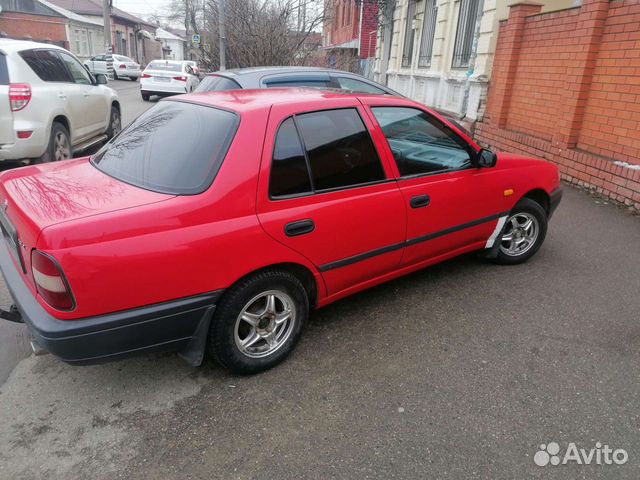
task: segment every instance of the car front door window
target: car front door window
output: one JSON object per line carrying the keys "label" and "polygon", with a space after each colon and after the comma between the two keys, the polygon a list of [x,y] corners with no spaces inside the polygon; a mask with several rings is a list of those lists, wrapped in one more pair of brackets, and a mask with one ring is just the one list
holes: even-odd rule
{"label": "car front door window", "polygon": [[389,144],[401,176],[407,176],[440,173],[464,169],[471,166],[471,157],[468,145],[450,130],[438,121],[419,109],[407,107],[373,107],[372,111],[382,130]]}
{"label": "car front door window", "polygon": [[67,67],[73,79],[74,83],[86,85],[91,85],[92,83],[88,73],[76,59],[69,55],[63,52],[58,52],[61,58]]}

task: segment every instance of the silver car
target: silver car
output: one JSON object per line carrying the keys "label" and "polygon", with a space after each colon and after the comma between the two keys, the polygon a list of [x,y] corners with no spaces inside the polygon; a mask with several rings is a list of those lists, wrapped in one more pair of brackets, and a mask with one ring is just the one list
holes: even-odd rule
{"label": "silver car", "polygon": [[[128,57],[116,54],[112,54],[113,61],[114,79],[120,79],[127,78],[134,81],[137,81],[141,74],[140,64]],[[101,73],[107,75],[107,67],[108,55],[103,54],[92,57],[84,63],[88,70],[93,74]]]}
{"label": "silver car", "polygon": [[115,91],[106,86],[107,78],[103,74],[91,75],[74,55],[62,48],[49,44],[7,39],[0,39],[0,161],[15,160],[55,161],[72,158],[73,154],[87,149],[116,135],[121,130],[121,113],[119,100]]}

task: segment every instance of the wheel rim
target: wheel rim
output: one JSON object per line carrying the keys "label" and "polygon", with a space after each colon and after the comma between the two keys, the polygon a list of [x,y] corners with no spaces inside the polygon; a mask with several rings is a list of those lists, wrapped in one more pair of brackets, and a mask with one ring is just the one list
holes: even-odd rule
{"label": "wheel rim", "polygon": [[54,138],[54,160],[57,161],[63,160],[71,158],[71,154],[70,143],[66,135],[62,132],[57,132]]}
{"label": "wheel rim", "polygon": [[534,246],[539,234],[539,224],[535,216],[525,212],[520,212],[513,215],[507,220],[505,230],[502,236],[500,248],[501,252],[508,256],[514,257],[522,255],[528,251]]}
{"label": "wheel rim", "polygon": [[115,136],[120,132],[121,128],[121,121],[120,116],[117,110],[114,109],[112,112],[111,119],[111,131],[113,136]]}
{"label": "wheel rim", "polygon": [[271,355],[281,348],[290,337],[296,322],[296,311],[294,302],[288,294],[277,290],[270,290],[255,296],[245,305],[236,321],[234,332],[235,343],[239,350],[245,355],[252,358],[261,358]]}

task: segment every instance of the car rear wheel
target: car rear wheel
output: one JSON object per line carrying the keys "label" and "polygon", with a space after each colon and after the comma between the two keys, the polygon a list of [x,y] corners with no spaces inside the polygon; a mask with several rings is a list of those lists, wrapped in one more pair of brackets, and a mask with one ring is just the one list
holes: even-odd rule
{"label": "car rear wheel", "polygon": [[269,369],[284,360],[296,345],[308,316],[309,306],[308,295],[300,281],[293,275],[285,271],[275,270],[258,273],[242,280],[227,291],[218,305],[213,318],[209,334],[209,351],[220,364],[234,373],[243,374],[255,373]]}
{"label": "car rear wheel", "polygon": [[148,94],[143,93],[141,94],[143,101],[149,101],[150,99],[150,95]]}
{"label": "car rear wheel", "polygon": [[538,250],[544,241],[547,230],[547,214],[541,205],[530,199],[524,197],[514,208],[507,219],[499,241],[500,243],[497,256],[495,259],[496,263],[512,265],[524,262],[533,256]]}
{"label": "car rear wheel", "polygon": [[52,128],[48,146],[44,154],[38,159],[36,163],[48,163],[48,162],[64,160],[72,158],[72,151],[70,137],[69,133],[65,126],[58,122],[54,122]]}
{"label": "car rear wheel", "polygon": [[112,105],[111,109],[109,127],[107,131],[107,135],[109,139],[114,137],[122,130],[121,123],[121,117],[120,110],[114,105]]}

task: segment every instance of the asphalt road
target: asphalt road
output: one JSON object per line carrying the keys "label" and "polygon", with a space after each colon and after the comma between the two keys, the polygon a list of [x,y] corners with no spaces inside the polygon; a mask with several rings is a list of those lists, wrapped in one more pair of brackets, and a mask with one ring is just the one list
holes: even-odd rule
{"label": "asphalt road", "polygon": [[[4,321],[0,321],[0,384],[5,381],[14,367],[19,361],[30,353],[29,337],[24,326],[9,323]],[[143,112],[152,106],[155,102],[144,102],[140,96],[139,83],[126,80],[116,80],[108,84],[118,92],[121,105],[123,126],[127,125]],[[8,292],[0,276],[0,305],[8,306],[12,303]],[[17,167],[15,165],[5,164],[0,166],[0,170]],[[94,152],[90,151],[83,153],[88,155]],[[95,151],[100,147],[96,147]]]}
{"label": "asphalt road", "polygon": [[[234,377],[213,364],[193,370],[174,355],[154,355],[101,366],[71,368],[48,355],[24,359],[0,391],[0,478],[182,479],[460,479],[587,478],[636,479],[640,477],[640,423],[638,369],[640,362],[640,220],[568,187],[564,199],[552,221],[545,245],[528,264],[512,267],[495,266],[468,255],[349,298],[313,314],[297,350],[284,364],[266,373],[250,377]],[[566,465],[539,467],[532,461],[541,443],[558,442],[563,452],[572,441],[580,448],[593,449],[597,442],[627,451],[626,465]]]}

